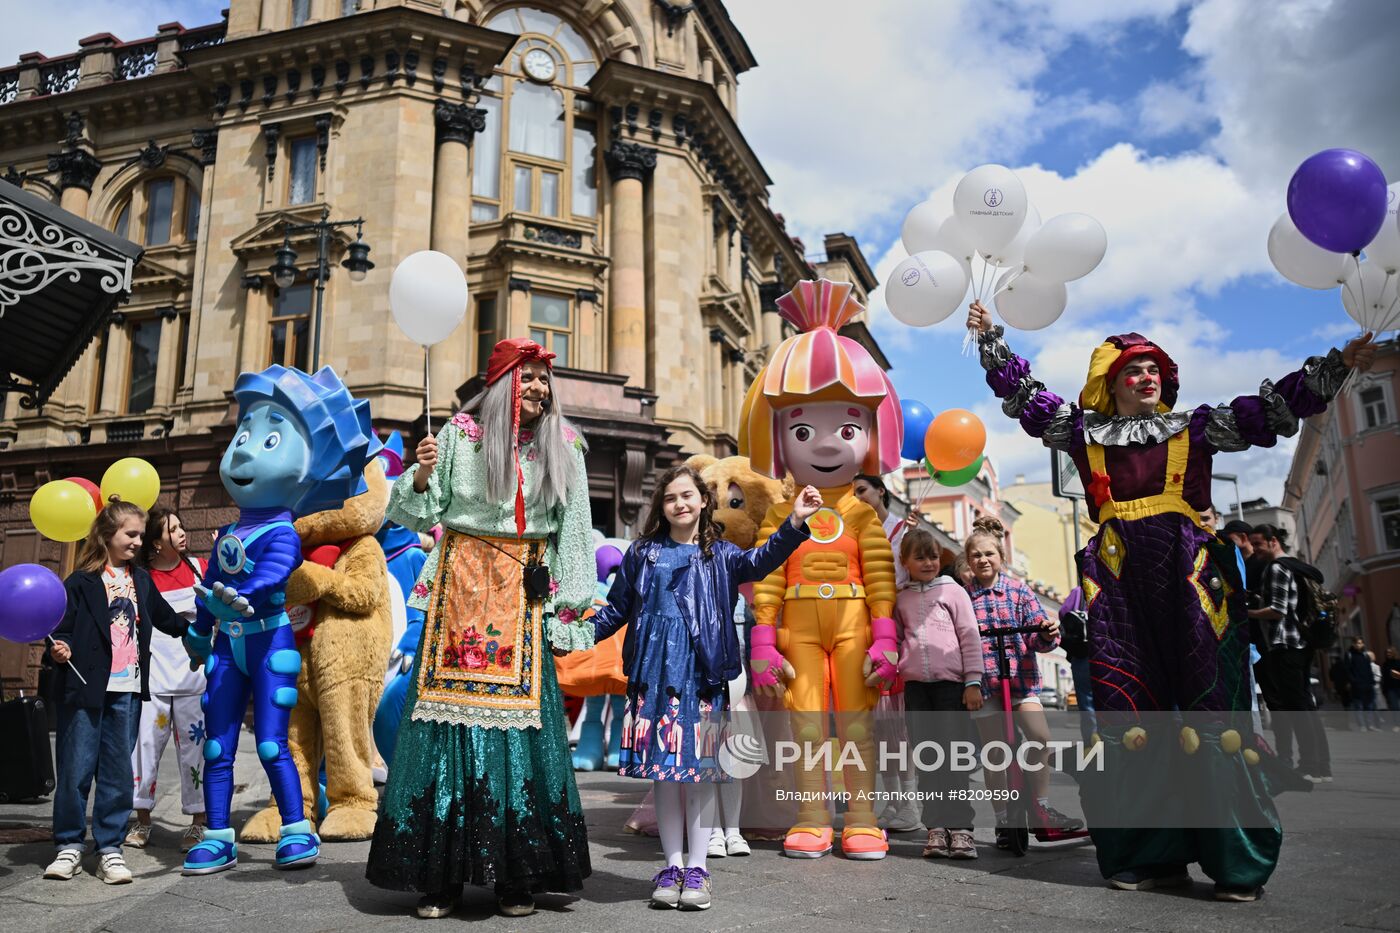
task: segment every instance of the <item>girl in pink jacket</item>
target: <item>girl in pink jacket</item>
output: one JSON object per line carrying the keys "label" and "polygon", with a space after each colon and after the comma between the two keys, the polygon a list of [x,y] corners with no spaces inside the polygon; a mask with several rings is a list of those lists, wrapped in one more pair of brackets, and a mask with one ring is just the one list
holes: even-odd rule
{"label": "girl in pink jacket", "polygon": [[940,576],[940,551],[931,534],[921,529],[909,529],[902,539],[899,556],[910,580],[898,594],[894,614],[901,636],[898,670],[905,682],[905,704],[908,730],[918,768],[920,794],[923,798],[923,822],[929,829],[923,856],[975,859],[978,854],[972,837],[973,809],[967,798],[969,772],[950,768],[948,758],[952,741],[965,741],[968,733],[965,711],[982,707],[982,647],[973,606],[965,589],[950,577]]}

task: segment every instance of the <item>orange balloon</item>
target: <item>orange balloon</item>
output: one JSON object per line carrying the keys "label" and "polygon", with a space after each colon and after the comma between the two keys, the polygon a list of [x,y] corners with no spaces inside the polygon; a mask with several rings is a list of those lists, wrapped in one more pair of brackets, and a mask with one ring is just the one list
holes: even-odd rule
{"label": "orange balloon", "polygon": [[960,470],[972,464],[984,451],[986,440],[986,430],[979,418],[968,410],[952,409],[940,413],[932,422],[925,436],[925,451],[929,464],[938,470],[947,471]]}

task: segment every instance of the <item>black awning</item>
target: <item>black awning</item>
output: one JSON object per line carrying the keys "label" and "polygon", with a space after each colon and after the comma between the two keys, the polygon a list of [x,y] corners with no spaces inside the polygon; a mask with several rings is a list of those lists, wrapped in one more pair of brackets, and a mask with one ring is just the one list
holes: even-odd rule
{"label": "black awning", "polygon": [[129,296],[133,270],[143,253],[143,248],[6,182],[0,181],[0,391],[21,392],[23,408],[36,409],[45,403],[107,319],[113,308]]}

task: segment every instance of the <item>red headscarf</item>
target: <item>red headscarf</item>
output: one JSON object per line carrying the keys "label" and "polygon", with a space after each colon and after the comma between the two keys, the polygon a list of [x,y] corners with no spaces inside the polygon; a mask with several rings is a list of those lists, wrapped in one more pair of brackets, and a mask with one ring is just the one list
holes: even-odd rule
{"label": "red headscarf", "polygon": [[523,338],[513,338],[497,342],[487,362],[486,385],[492,385],[508,373],[512,380],[512,440],[517,478],[517,486],[515,502],[515,523],[518,537],[523,537],[526,525],[523,471],[518,452],[521,396],[520,365],[526,362],[540,362],[552,371],[552,360],[557,356],[533,341]]}

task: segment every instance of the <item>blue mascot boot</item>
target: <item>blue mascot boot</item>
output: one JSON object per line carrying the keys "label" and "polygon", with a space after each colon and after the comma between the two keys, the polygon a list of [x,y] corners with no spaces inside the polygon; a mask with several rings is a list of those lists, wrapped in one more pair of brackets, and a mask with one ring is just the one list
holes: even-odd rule
{"label": "blue mascot boot", "polygon": [[188,852],[181,873],[185,875],[201,875],[215,873],[236,867],[237,862],[237,847],[235,839],[235,832],[232,828],[218,829],[205,828],[201,842],[192,847]]}
{"label": "blue mascot boot", "polygon": [[319,855],[319,837],[311,831],[311,824],[307,819],[280,827],[280,837],[276,848],[275,867],[281,869],[288,869],[308,867],[315,863]]}

